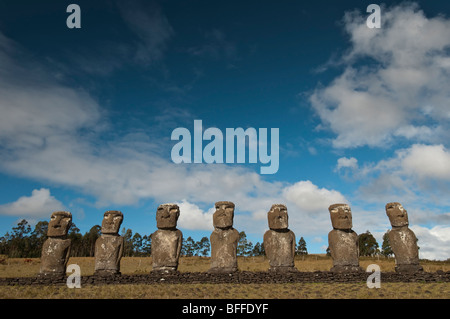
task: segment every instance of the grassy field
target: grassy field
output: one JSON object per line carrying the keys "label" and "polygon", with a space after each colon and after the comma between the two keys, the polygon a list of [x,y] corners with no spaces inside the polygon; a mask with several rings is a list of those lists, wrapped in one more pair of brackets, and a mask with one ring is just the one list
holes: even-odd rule
{"label": "grassy field", "polygon": [[381,298],[396,299],[435,299],[450,299],[450,283],[383,283],[379,289],[370,289],[363,283],[293,283],[291,284],[248,284],[244,285],[228,284],[184,284],[130,285],[120,285],[120,290],[117,285],[91,286],[84,286],[79,289],[70,289],[66,287],[43,286],[12,286],[0,287],[0,298],[18,298],[73,299],[116,299],[212,299],[316,299],[320,298],[327,299],[377,299]]}
{"label": "grassy field", "polygon": [[[8,258],[0,264],[0,277],[27,277],[34,276],[39,272],[40,262],[40,258],[23,259],[25,258]],[[296,256],[295,264],[299,271],[328,271],[332,266],[332,262],[331,258],[323,255],[309,255],[304,257]],[[124,257],[121,261],[121,272],[124,274],[144,274],[152,271],[152,261],[151,257]],[[179,272],[203,272],[208,270],[210,266],[210,259],[207,257],[180,257]],[[247,271],[267,271],[269,266],[266,258],[262,256],[256,257],[238,257],[238,266],[240,270]],[[378,264],[383,272],[393,272],[395,266],[394,259],[361,257],[360,264],[364,270],[370,264]],[[69,259],[69,264],[78,264],[81,269],[81,276],[93,275],[94,271],[94,257],[73,257]],[[432,261],[422,260],[421,264],[426,272],[434,272],[438,270],[450,271],[450,262],[446,261]]]}
{"label": "grassy field", "polygon": [[[450,283],[382,283],[380,289],[368,289],[365,283],[291,283],[289,284],[185,284],[125,285],[111,285],[99,286],[85,285],[80,289],[70,289],[64,286],[0,286],[0,299],[11,298],[44,298],[48,299],[61,298],[101,299],[110,298],[132,299],[147,298],[155,299],[159,298],[168,299],[172,298],[195,299],[199,298],[218,299],[239,299],[244,298],[281,299],[342,298],[369,299],[373,298],[408,299],[415,298],[450,299]],[[40,259],[8,259],[0,265],[0,277],[20,277],[35,276],[39,271]],[[332,265],[332,260],[328,257],[320,255],[311,255],[303,258],[296,257],[296,267],[301,271],[328,271]],[[123,257],[121,264],[121,270],[123,274],[145,274],[152,270],[150,257]],[[184,257],[180,259],[179,272],[202,272],[209,270],[209,258],[203,257]],[[263,257],[239,257],[238,262],[239,269],[249,271],[267,271],[269,262]],[[394,259],[360,258],[360,264],[364,269],[370,264],[378,264],[382,271],[394,271]],[[80,266],[82,276],[92,275],[94,270],[94,258],[70,258],[69,264],[74,263]],[[450,262],[422,261],[421,264],[426,272],[434,272],[438,270],[450,271]]]}

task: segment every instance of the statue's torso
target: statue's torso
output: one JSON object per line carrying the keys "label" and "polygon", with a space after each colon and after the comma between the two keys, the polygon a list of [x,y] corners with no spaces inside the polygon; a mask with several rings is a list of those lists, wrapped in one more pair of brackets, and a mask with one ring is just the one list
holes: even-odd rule
{"label": "statue's torso", "polygon": [[58,273],[65,274],[66,270],[66,265],[68,260],[68,256],[70,252],[71,243],[71,239],[52,238],[48,238],[44,243],[42,248],[41,261],[41,273]]}
{"label": "statue's torso", "polygon": [[154,268],[161,267],[177,267],[179,255],[181,247],[182,239],[182,234],[180,230],[168,230],[160,229],[152,234],[152,260]]}
{"label": "statue's torso", "polygon": [[333,263],[335,266],[340,265],[346,265],[359,266],[359,255],[358,238],[357,234],[353,231],[348,231],[350,232],[335,229],[330,232],[328,236],[330,252],[333,259]]}
{"label": "statue's torso", "polygon": [[391,248],[395,255],[397,265],[398,264],[417,264],[419,261],[417,239],[413,231],[407,227],[403,227],[398,229],[394,228],[388,233],[389,240]]}
{"label": "statue's torso", "polygon": [[270,267],[276,267],[283,266],[292,267],[294,266],[295,246],[295,234],[291,231],[283,232],[279,232],[272,230],[268,230],[264,235],[264,249],[269,261]]}
{"label": "statue's torso", "polygon": [[97,239],[95,246],[95,270],[114,270],[118,271],[120,268],[120,261],[122,257],[123,246],[124,240],[122,236],[107,236],[103,235]]}
{"label": "statue's torso", "polygon": [[210,237],[211,247],[211,268],[237,268],[237,247],[239,239],[239,234],[236,229],[232,228],[225,230],[218,229],[216,228],[213,232]]}

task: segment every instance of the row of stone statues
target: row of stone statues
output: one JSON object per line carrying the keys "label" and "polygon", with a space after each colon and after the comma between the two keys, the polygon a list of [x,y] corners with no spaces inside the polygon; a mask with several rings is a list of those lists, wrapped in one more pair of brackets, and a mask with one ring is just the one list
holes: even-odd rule
{"label": "row of stone statues", "polygon": [[[209,272],[216,273],[228,273],[237,271],[237,249],[239,234],[233,226],[235,204],[228,201],[216,202],[213,217],[214,230],[210,236],[211,250],[211,262]],[[349,272],[362,271],[359,262],[358,236],[352,229],[352,215],[350,207],[346,204],[332,204],[329,209],[333,229],[328,235],[329,246],[333,263],[332,272]],[[156,217],[158,230],[152,234],[152,260],[154,272],[170,272],[177,271],[182,243],[182,232],[176,228],[180,212],[179,206],[175,204],[163,204],[158,207]],[[263,240],[266,255],[269,261],[269,271],[282,272],[298,271],[294,264],[296,236],[288,227],[288,218],[287,207],[282,204],[274,204],[268,213],[269,230],[265,232]],[[419,264],[417,238],[409,228],[407,212],[400,203],[395,202],[386,204],[386,212],[392,226],[388,234],[390,244],[395,256],[397,272],[415,272],[424,270]],[[70,239],[65,239],[72,220],[70,212],[53,212],[48,227],[48,238],[44,243],[42,250],[40,276],[64,275],[70,252]],[[106,211],[102,222],[101,235],[95,243],[95,275],[103,276],[120,274],[120,262],[123,250],[124,240],[118,233],[123,220],[123,214],[119,211]]]}

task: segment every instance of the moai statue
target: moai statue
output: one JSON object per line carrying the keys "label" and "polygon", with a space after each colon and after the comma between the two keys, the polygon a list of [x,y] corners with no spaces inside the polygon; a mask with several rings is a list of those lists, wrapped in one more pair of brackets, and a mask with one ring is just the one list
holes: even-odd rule
{"label": "moai statue", "polygon": [[175,204],[163,204],[158,207],[156,215],[157,225],[158,230],[151,235],[152,241],[152,259],[153,267],[152,271],[157,272],[173,272],[177,271],[182,244],[182,232],[176,228],[180,212],[179,206]]}
{"label": "moai statue", "polygon": [[216,212],[213,215],[213,226],[215,228],[210,237],[211,251],[211,264],[209,272],[216,273],[228,273],[237,271],[237,247],[239,239],[239,232],[233,228],[234,209],[235,207],[234,203],[226,201],[222,201],[215,203]]}
{"label": "moai statue", "polygon": [[123,214],[119,211],[106,211],[103,218],[101,232],[101,236],[96,240],[95,247],[95,270],[94,274],[99,276],[120,275],[120,262],[123,253],[124,239],[118,233],[123,220]]}
{"label": "moai statue", "polygon": [[297,271],[294,264],[295,248],[296,244],[295,239],[295,235],[292,231],[288,229],[288,218],[287,207],[282,204],[274,204],[268,213],[268,222],[270,230],[266,231],[263,238],[265,253],[269,260],[269,271],[283,272],[292,272]]}
{"label": "moai statue", "polygon": [[47,277],[64,277],[66,273],[66,266],[70,256],[71,240],[66,238],[67,234],[72,222],[72,216],[70,212],[60,211],[52,213],[50,221],[48,225],[47,238],[42,247],[40,276]]}
{"label": "moai statue", "polygon": [[352,229],[352,216],[350,207],[346,204],[334,204],[329,207],[330,216],[332,222],[333,230],[329,232],[328,237],[329,247],[333,262],[332,272],[358,272],[363,270],[359,265],[359,249],[358,236]]}
{"label": "moai statue", "polygon": [[419,256],[418,252],[417,239],[413,231],[409,229],[408,215],[407,212],[399,202],[393,202],[385,205],[386,213],[389,218],[392,228],[388,233],[389,242],[393,252],[394,252],[396,265],[394,269],[398,272],[412,272],[423,271],[423,268],[419,264]]}

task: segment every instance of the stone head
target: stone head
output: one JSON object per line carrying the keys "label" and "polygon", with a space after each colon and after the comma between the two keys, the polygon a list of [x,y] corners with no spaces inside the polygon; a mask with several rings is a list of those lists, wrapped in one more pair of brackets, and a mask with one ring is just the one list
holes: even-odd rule
{"label": "stone head", "polygon": [[234,210],[235,206],[234,203],[227,201],[220,201],[215,203],[215,209],[216,209],[213,215],[213,226],[216,228],[227,228],[232,227],[233,223],[234,214]]}
{"label": "stone head", "polygon": [[332,225],[334,229],[349,230],[352,228],[352,215],[351,210],[349,205],[345,204],[334,204],[330,206],[329,205],[329,209]]}
{"label": "stone head", "polygon": [[50,221],[48,225],[48,229],[47,234],[48,237],[56,237],[63,236],[67,235],[69,229],[72,223],[72,216],[70,212],[62,211],[57,211],[52,213]]}
{"label": "stone head", "polygon": [[101,230],[102,234],[118,234],[121,225],[123,220],[123,216],[122,212],[118,211],[105,211],[102,223],[102,228]]}
{"label": "stone head", "polygon": [[157,224],[157,228],[160,229],[171,229],[176,228],[178,219],[180,214],[180,210],[178,205],[169,203],[171,204],[162,204],[158,207],[156,215]]}
{"label": "stone head", "polygon": [[268,214],[268,220],[269,228],[273,230],[280,230],[287,229],[288,227],[288,217],[287,208],[285,205],[281,204],[273,204]]}
{"label": "stone head", "polygon": [[390,222],[393,227],[398,227],[405,226],[409,225],[407,212],[400,203],[396,202],[392,202],[385,205],[386,213],[389,218]]}

